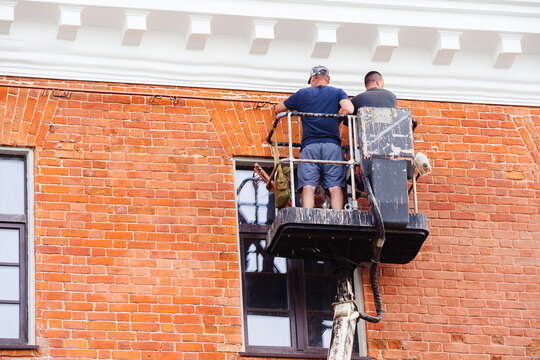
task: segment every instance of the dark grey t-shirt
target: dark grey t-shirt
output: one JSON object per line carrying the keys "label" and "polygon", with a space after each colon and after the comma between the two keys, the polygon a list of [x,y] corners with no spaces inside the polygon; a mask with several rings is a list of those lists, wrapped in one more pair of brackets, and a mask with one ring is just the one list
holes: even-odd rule
{"label": "dark grey t-shirt", "polygon": [[356,115],[359,108],[364,107],[386,107],[395,108],[397,105],[397,98],[392,92],[385,89],[372,88],[356,96],[351,100],[354,106],[354,114]]}

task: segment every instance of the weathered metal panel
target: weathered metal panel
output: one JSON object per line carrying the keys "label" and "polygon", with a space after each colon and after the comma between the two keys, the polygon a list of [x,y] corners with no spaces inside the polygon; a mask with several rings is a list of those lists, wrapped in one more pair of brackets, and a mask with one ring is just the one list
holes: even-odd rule
{"label": "weathered metal panel", "polygon": [[399,108],[380,108],[364,107],[359,109],[359,121],[357,122],[359,129],[358,133],[360,138],[361,153],[364,158],[370,158],[374,156],[387,157],[403,157],[414,158],[413,143],[413,137],[411,117],[411,113],[409,109]]}
{"label": "weathered metal panel", "polygon": [[[322,260],[345,258],[357,263],[370,261],[373,243],[376,236],[376,230],[373,224],[373,218],[370,212],[357,210],[336,210],[295,208],[289,207],[279,211],[267,235],[268,250],[274,255],[291,258],[304,258]],[[407,226],[402,228],[386,228],[386,241],[381,256],[381,262],[403,264],[413,260],[428,235],[427,218],[421,214],[413,213],[408,215],[408,221]]]}

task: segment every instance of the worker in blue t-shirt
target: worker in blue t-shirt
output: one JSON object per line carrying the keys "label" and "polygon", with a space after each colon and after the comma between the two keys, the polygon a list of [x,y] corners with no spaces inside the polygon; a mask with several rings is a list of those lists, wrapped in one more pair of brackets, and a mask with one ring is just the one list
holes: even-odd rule
{"label": "worker in blue t-shirt", "polygon": [[[354,108],[346,93],[341,89],[329,86],[330,79],[328,67],[323,66],[315,66],[311,70],[308,82],[311,86],[300,90],[275,106],[276,113],[287,111],[293,111],[330,114],[337,114],[341,108],[344,114],[352,114]],[[336,118],[312,117],[302,117],[302,129],[303,133],[300,159],[309,159],[343,161],[344,157],[341,148],[341,139],[339,130],[340,120]],[[329,191],[332,209],[343,209],[344,201],[343,189],[345,185],[346,169],[345,165],[336,164],[298,163],[298,190],[302,189],[302,205],[305,209],[314,207],[314,193],[322,177],[323,187]]]}

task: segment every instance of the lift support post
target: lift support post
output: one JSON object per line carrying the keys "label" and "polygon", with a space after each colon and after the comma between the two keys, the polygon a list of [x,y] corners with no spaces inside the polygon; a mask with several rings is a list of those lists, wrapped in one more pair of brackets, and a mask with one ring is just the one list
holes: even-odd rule
{"label": "lift support post", "polygon": [[328,354],[328,360],[335,360],[350,359],[351,357],[357,321],[359,317],[359,313],[356,306],[353,287],[353,277],[354,267],[348,266],[344,266],[341,264],[334,264],[334,267],[339,266],[336,272],[337,282],[337,297],[336,302],[332,304],[334,312],[331,343]]}

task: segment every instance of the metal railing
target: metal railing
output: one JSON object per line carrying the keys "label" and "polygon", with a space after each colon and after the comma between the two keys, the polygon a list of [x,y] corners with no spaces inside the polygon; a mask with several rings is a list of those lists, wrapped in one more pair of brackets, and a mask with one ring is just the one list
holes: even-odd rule
{"label": "metal railing", "polygon": [[[349,149],[358,149],[356,131],[356,122],[357,116],[353,115],[331,114],[300,112],[283,112],[278,114],[267,137],[267,142],[272,145],[275,143],[272,140],[275,130],[281,118],[287,116],[287,124],[288,142],[278,142],[277,146],[288,146],[289,157],[280,160],[280,163],[288,163],[291,170],[290,174],[291,178],[290,184],[291,188],[291,194],[295,194],[294,168],[294,163],[314,163],[337,164],[342,164],[349,167],[351,185],[352,199],[350,207],[353,209],[358,209],[358,203],[355,196],[356,187],[354,169],[359,163],[356,159],[360,157],[358,151],[349,151],[349,160],[342,161],[303,159],[296,159],[293,155],[293,148],[302,146],[300,143],[294,143],[292,139],[292,125],[291,116],[320,117],[346,119],[349,127]],[[296,207],[295,196],[291,196],[292,207]]]}
{"label": "metal railing", "polygon": [[[273,137],[278,124],[283,117],[287,117],[287,130],[288,142],[277,142],[278,146],[288,146],[288,157],[278,160],[282,164],[288,164],[291,170],[290,172],[291,200],[292,206],[296,207],[295,195],[294,165],[298,163],[315,163],[342,164],[348,167],[350,174],[351,196],[351,201],[345,204],[345,209],[358,209],[358,202],[356,196],[356,189],[355,166],[361,166],[360,159],[361,156],[360,151],[357,122],[357,115],[329,114],[290,111],[278,113],[267,136],[267,141],[270,145],[274,145]],[[348,134],[349,146],[341,146],[349,155],[349,160],[341,161],[320,160],[306,159],[298,159],[293,157],[293,148],[300,148],[302,143],[293,142],[292,135],[292,123],[291,116],[317,117],[334,118],[346,120],[349,129]],[[411,188],[413,193],[414,213],[418,212],[416,185],[417,178],[413,173]]]}

